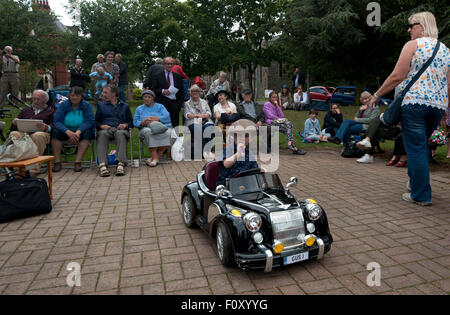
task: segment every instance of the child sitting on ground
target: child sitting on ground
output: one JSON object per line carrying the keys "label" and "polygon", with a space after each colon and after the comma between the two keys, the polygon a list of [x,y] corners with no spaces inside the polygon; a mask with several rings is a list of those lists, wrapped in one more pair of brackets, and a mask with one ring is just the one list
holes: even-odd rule
{"label": "child sitting on ground", "polygon": [[309,140],[315,143],[324,142],[326,142],[330,134],[323,131],[321,131],[319,120],[317,119],[318,113],[318,111],[312,108],[309,112],[309,118],[305,121],[304,134],[304,139]]}

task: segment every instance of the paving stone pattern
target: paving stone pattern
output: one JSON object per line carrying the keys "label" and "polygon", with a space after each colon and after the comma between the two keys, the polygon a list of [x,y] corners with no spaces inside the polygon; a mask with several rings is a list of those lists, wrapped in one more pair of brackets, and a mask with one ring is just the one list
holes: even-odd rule
{"label": "paving stone pattern", "polygon": [[[155,295],[178,294],[281,294],[292,295],[315,294],[449,294],[450,288],[450,173],[432,172],[433,207],[422,207],[400,200],[407,180],[406,168],[386,167],[380,158],[370,165],[358,165],[354,159],[342,159],[338,152],[330,150],[310,151],[306,156],[295,156],[282,151],[279,174],[285,184],[291,176],[298,176],[299,184],[291,191],[300,199],[313,197],[325,208],[334,240],[331,251],[321,260],[301,263],[267,273],[260,271],[243,272],[236,268],[225,268],[219,262],[212,242],[200,229],[187,229],[182,222],[180,200],[181,189],[188,181],[194,179],[204,162],[184,162],[161,165],[155,168],[128,168],[125,177],[100,178],[94,168],[77,173],[66,169],[54,175],[54,192],[53,211],[47,215],[0,224],[0,294],[150,294]],[[67,267],[72,261],[81,265],[81,287],[69,287],[65,281],[70,272]],[[377,262],[381,267],[381,285],[369,287],[366,282],[369,272],[366,268],[370,262]]]}

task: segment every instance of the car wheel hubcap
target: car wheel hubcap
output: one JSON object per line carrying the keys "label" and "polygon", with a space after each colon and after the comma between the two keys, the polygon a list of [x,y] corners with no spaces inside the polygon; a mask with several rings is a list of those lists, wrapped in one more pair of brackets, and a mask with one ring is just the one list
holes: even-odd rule
{"label": "car wheel hubcap", "polygon": [[187,201],[186,200],[183,204],[183,214],[184,220],[186,224],[189,224],[191,220],[191,210]]}
{"label": "car wheel hubcap", "polygon": [[222,261],[223,259],[223,237],[222,232],[219,228],[217,234],[217,247],[219,259]]}

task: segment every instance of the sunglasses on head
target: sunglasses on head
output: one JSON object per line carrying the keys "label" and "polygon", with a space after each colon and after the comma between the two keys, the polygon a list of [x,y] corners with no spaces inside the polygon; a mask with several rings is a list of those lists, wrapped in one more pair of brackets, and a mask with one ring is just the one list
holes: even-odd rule
{"label": "sunglasses on head", "polygon": [[411,29],[416,25],[420,25],[420,23],[419,22],[415,22],[417,23],[408,24],[410,29]]}

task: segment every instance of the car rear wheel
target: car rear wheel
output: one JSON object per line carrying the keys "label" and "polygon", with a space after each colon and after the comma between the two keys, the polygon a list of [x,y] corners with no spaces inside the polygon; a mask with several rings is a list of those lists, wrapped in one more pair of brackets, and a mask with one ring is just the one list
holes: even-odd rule
{"label": "car rear wheel", "polygon": [[195,211],[195,206],[193,201],[191,197],[187,195],[186,194],[183,198],[182,205],[182,212],[183,220],[185,224],[188,228],[191,228],[195,226],[195,216],[196,218]]}
{"label": "car rear wheel", "polygon": [[232,266],[234,263],[234,255],[233,251],[232,242],[228,233],[227,229],[223,223],[219,223],[217,227],[216,236],[216,245],[219,259],[224,266]]}

